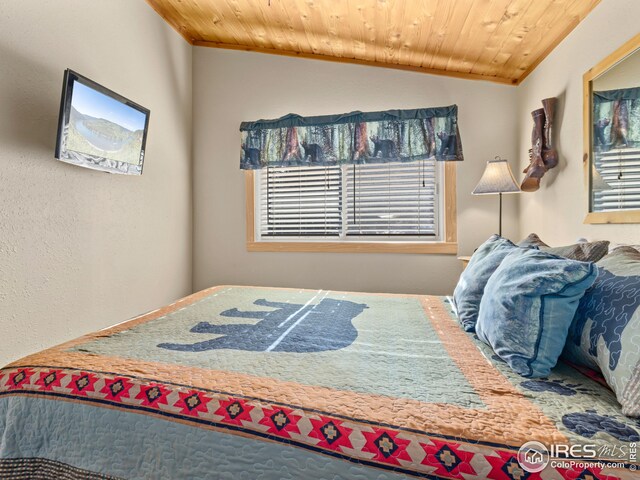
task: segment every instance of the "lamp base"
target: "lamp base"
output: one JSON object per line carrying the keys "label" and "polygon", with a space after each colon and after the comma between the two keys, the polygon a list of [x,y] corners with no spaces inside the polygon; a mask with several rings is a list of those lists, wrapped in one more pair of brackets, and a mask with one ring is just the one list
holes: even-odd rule
{"label": "lamp base", "polygon": [[502,193],[499,193],[499,235],[502,236]]}

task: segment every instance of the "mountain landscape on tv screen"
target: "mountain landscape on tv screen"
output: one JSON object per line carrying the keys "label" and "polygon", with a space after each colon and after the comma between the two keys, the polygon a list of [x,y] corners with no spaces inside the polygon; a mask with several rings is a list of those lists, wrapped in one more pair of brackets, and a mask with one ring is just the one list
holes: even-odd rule
{"label": "mountain landscape on tv screen", "polygon": [[96,156],[137,165],[139,164],[143,138],[143,130],[137,130],[133,131],[108,120],[83,114],[71,106],[66,142],[66,149],[89,155]]}

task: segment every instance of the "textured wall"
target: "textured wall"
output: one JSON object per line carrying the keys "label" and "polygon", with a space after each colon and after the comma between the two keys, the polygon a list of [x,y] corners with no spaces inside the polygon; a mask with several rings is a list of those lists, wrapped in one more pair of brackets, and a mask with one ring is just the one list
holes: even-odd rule
{"label": "textured wall", "polygon": [[[194,110],[194,289],[200,289],[215,284],[228,283],[352,290],[443,294],[452,292],[461,269],[460,262],[450,255],[309,253],[279,253],[247,252],[245,245],[245,209],[244,175],[239,169],[239,125],[241,121],[277,117],[292,112],[304,115],[320,115],[360,110],[365,111],[459,104],[459,121],[466,161],[458,166],[458,234],[461,254],[468,254],[497,229],[498,198],[494,196],[473,197],[470,193],[481,176],[486,161],[497,155],[513,160],[517,150],[516,135],[516,89],[508,86],[369,67],[196,47],[193,54]],[[517,238],[517,196],[506,196],[505,233]]]}
{"label": "textured wall", "polygon": [[540,100],[547,97],[558,96],[560,100],[556,121],[559,127],[558,144],[560,155],[560,165],[543,177],[540,190],[534,193],[521,194],[520,202],[520,229],[523,236],[532,231],[537,232],[545,242],[555,245],[570,243],[578,237],[637,243],[640,238],[640,225],[584,225],[583,221],[587,212],[587,191],[584,185],[583,164],[583,100],[582,77],[584,73],[632,37],[638,33],[638,18],[640,14],[640,3],[636,0],[603,0],[571,34],[557,47],[517,89],[518,95],[520,126],[519,139],[520,143],[519,156],[522,170],[528,162],[527,156],[532,126],[530,111],[541,107]]}
{"label": "textured wall", "polygon": [[[191,47],[142,1],[118,0],[0,1],[0,364],[51,345],[106,326],[167,303],[191,291]],[[123,177],[88,170],[55,161],[54,150],[63,71],[68,66],[152,110],[144,173],[142,177]]]}

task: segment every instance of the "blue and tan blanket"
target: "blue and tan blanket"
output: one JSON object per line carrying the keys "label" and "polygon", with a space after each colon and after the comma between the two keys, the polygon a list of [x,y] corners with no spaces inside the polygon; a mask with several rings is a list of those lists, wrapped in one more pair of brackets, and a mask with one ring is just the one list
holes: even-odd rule
{"label": "blue and tan blanket", "polygon": [[[223,286],[202,291],[147,315],[19,360],[0,371],[0,478],[123,479],[307,479],[363,478],[513,479],[634,479],[633,445],[639,441],[640,424],[622,415],[611,391],[566,365],[560,364],[549,379],[527,380],[512,373],[485,345],[460,329],[447,299],[442,297]],[[592,464],[549,466],[540,473],[524,472],[517,459],[519,446],[533,439],[548,444],[595,444],[599,459],[619,462],[618,468]]]}

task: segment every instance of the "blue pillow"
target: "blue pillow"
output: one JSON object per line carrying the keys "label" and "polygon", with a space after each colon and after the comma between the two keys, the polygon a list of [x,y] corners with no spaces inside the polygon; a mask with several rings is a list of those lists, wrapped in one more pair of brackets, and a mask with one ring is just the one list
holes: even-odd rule
{"label": "blue pillow", "polygon": [[595,281],[598,271],[594,263],[576,261],[533,249],[516,249],[507,255],[487,283],[480,307],[476,329],[478,337],[493,348],[494,352],[505,361],[517,373],[525,377],[546,377],[556,364],[565,344],[569,329],[580,300],[584,293]]}
{"label": "blue pillow", "polygon": [[519,248],[508,240],[497,235],[493,235],[476,250],[462,274],[454,291],[453,298],[459,320],[465,331],[471,332],[475,330],[479,307],[486,283],[505,257],[514,249]]}
{"label": "blue pillow", "polygon": [[640,252],[630,247],[619,247],[598,262],[599,274],[594,284],[582,298],[571,326],[563,355],[572,362],[600,369],[608,384],[616,394],[624,415],[636,417],[640,417]]}

